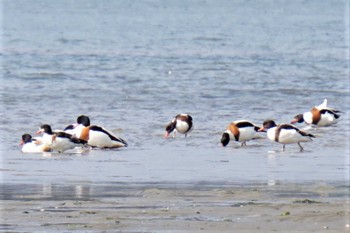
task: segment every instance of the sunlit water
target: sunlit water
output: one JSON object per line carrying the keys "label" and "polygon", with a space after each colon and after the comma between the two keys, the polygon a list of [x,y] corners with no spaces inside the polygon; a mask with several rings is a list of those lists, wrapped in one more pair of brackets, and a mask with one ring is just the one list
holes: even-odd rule
{"label": "sunlit water", "polygon": [[[4,183],[50,184],[55,183],[167,182],[172,183],[225,182],[242,184],[256,182],[272,185],[282,182],[343,182],[348,180],[349,170],[349,12],[345,1],[259,1],[102,1],[17,1],[3,0],[2,5],[2,59],[0,135],[1,151],[1,175]],[[282,146],[264,139],[248,142],[248,146],[240,148],[239,144],[231,143],[225,148],[220,145],[221,134],[230,122],[239,119],[247,119],[259,124],[269,117],[280,123],[289,122],[295,114],[308,111],[313,106],[322,103],[324,98],[328,99],[329,105],[343,111],[340,122],[334,126],[310,131],[318,137],[312,142],[303,144],[305,151],[300,153],[298,145],[287,145],[285,153],[281,151]],[[18,144],[22,133],[34,133],[42,123],[49,123],[56,129],[62,129],[82,114],[90,116],[92,123],[104,126],[128,141],[129,147],[118,150],[95,150],[80,154],[23,154]],[[176,138],[162,139],[165,125],[178,113],[188,113],[193,116],[195,130],[186,138],[179,134]]]}

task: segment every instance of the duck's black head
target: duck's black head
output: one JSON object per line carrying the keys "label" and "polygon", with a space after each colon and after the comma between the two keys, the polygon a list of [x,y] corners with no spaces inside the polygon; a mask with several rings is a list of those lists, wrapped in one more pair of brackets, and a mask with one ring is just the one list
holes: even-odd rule
{"label": "duck's black head", "polygon": [[52,130],[51,126],[47,124],[44,124],[40,126],[41,133],[42,132],[49,134],[52,134],[53,133]]}
{"label": "duck's black head", "polygon": [[169,134],[170,133],[176,128],[176,121],[170,123],[166,126],[166,130]]}
{"label": "duck's black head", "polygon": [[226,132],[224,133],[223,134],[221,140],[221,144],[225,147],[229,142],[230,141],[230,137],[228,133]]}
{"label": "duck's black head", "polygon": [[77,123],[80,124],[81,124],[86,127],[90,126],[90,120],[88,116],[82,115],[77,118]]}
{"label": "duck's black head", "polygon": [[[267,120],[263,122],[263,129],[266,130],[270,129],[271,128],[276,127],[276,123],[272,120]],[[260,131],[262,131],[261,129]]]}
{"label": "duck's black head", "polygon": [[164,137],[167,138],[170,134],[176,127],[176,121],[175,118],[172,122],[167,125],[165,129],[166,131],[166,133]]}
{"label": "duck's black head", "polygon": [[32,136],[29,134],[23,134],[22,137],[22,144],[28,143],[32,142]]}

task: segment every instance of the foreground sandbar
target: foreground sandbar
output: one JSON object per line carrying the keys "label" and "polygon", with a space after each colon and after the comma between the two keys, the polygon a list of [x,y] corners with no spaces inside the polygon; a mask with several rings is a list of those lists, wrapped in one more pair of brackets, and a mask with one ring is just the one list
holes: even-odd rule
{"label": "foreground sandbar", "polygon": [[1,197],[1,230],[11,232],[23,231],[28,232],[69,232],[73,231],[86,232],[202,232],[331,232],[350,232],[349,225],[349,186],[321,184],[278,184],[271,186],[259,184],[251,185],[209,184],[205,183],[189,184],[170,184],[166,183],[140,184],[114,183],[116,184],[56,184],[47,186],[10,184],[2,185]]}

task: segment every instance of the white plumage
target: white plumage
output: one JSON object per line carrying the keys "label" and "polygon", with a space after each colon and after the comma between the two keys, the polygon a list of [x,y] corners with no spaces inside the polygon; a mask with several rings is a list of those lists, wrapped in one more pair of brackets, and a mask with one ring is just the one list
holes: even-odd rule
{"label": "white plumage", "polygon": [[285,150],[285,145],[288,144],[293,144],[295,143],[299,145],[301,152],[303,148],[300,143],[301,142],[308,142],[313,140],[311,138],[316,137],[313,135],[305,132],[293,126],[294,125],[286,124],[276,125],[275,121],[269,120],[268,120],[263,123],[263,127],[258,131],[267,131],[267,136],[269,140],[277,142],[281,144],[283,144],[283,150]]}
{"label": "white plumage", "polygon": [[51,150],[50,147],[47,146],[40,141],[36,139],[33,139],[31,135],[27,134],[23,134],[25,135],[22,135],[22,139],[21,143],[22,147],[22,152],[27,153],[38,153],[47,152]]}

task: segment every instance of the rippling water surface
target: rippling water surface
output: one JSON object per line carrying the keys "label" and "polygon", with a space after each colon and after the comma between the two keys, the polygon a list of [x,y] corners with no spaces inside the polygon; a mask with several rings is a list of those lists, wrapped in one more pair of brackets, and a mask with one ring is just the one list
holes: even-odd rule
{"label": "rippling water surface", "polygon": [[[284,181],[303,182],[309,181],[342,182],[349,179],[349,16],[347,1],[242,1],[51,1],[17,1],[3,0],[2,5],[2,58],[0,137],[2,162],[1,167],[2,179],[8,183],[113,182],[229,182],[237,183],[258,182],[273,184]],[[307,111],[313,106],[321,103],[326,97],[331,106],[343,111],[341,120],[337,125],[312,131],[317,137],[313,142],[304,144],[305,151],[300,153],[297,145],[288,145],[286,152],[281,152],[281,146],[266,140],[247,142],[248,146],[241,148],[233,143],[224,149],[220,144],[221,133],[232,120],[247,119],[259,124],[269,117],[280,123],[290,121],[294,115]],[[130,147],[119,150],[95,150],[82,154],[22,154],[18,145],[22,133],[34,133],[42,123],[49,123],[56,129],[62,129],[82,114],[90,116],[92,123],[101,125],[115,132],[128,141]],[[175,115],[183,112],[191,114],[194,119],[195,130],[186,138],[182,137],[163,139],[164,127]]]}

